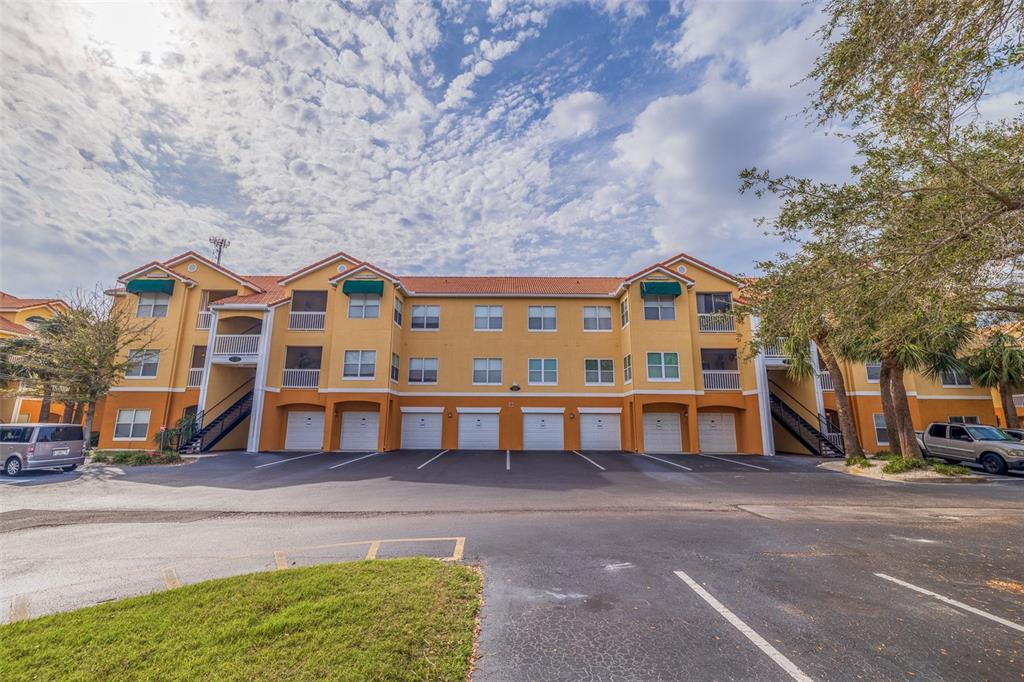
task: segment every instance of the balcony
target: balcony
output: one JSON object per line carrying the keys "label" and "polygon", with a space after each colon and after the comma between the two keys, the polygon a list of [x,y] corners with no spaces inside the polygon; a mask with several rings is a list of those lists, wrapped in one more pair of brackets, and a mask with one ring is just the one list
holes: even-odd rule
{"label": "balcony", "polygon": [[293,369],[285,368],[283,372],[282,387],[289,388],[317,388],[319,384],[320,369]]}
{"label": "balcony", "polygon": [[189,388],[199,388],[202,384],[204,372],[204,368],[199,367],[197,368],[190,368],[189,370],[187,386]]}
{"label": "balcony", "polygon": [[1024,394],[1017,394],[1013,396],[1013,403],[1015,407],[1019,409],[1024,407]]}
{"label": "balcony", "polygon": [[729,313],[698,313],[698,328],[700,332],[713,333],[720,333],[735,332],[735,316]]}
{"label": "balcony", "polygon": [[215,338],[211,360],[215,363],[252,366],[256,364],[260,348],[260,334],[217,334]]}
{"label": "balcony", "polygon": [[703,370],[704,389],[710,391],[731,391],[740,389],[740,374],[738,370]]}
{"label": "balcony", "polygon": [[322,331],[325,327],[326,311],[292,311],[289,317],[289,330],[308,331]]}
{"label": "balcony", "polygon": [[829,371],[820,371],[818,377],[819,385],[822,391],[833,391],[835,390],[831,375]]}
{"label": "balcony", "polygon": [[196,328],[200,330],[206,330],[210,329],[212,318],[212,314],[210,310],[205,310],[198,313]]}

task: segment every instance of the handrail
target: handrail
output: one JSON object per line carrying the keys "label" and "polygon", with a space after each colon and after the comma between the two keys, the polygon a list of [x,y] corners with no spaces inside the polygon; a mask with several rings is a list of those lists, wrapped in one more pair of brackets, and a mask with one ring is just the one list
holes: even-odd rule
{"label": "handrail", "polygon": [[226,396],[209,408],[207,408],[202,411],[204,414],[211,411],[214,407],[215,408],[225,401],[233,395],[240,389],[246,386],[254,381],[255,377],[251,377],[245,381],[230,392]]}
{"label": "handrail", "polygon": [[773,380],[769,379],[769,383],[790,398],[800,407],[804,409],[808,414],[813,415],[815,420],[821,419],[819,414],[818,414],[816,409],[812,410],[802,403],[797,398],[787,391]]}

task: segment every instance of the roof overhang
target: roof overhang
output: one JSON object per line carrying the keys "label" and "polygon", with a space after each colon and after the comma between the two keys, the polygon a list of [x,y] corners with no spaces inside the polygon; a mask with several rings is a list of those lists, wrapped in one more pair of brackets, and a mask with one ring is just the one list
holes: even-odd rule
{"label": "roof overhang", "polygon": [[391,282],[397,288],[408,294],[413,293],[406,290],[400,279],[393,275],[368,263],[363,263],[357,266],[337,275],[328,281],[333,286],[337,286],[338,283],[360,272],[371,272]]}
{"label": "roof overhang", "polygon": [[188,251],[162,263],[167,267],[171,267],[191,258],[196,259],[212,269],[241,284],[254,290],[259,293],[265,293],[264,289],[226,268],[193,251]]}
{"label": "roof overhang", "polygon": [[142,273],[155,269],[159,270],[172,277],[180,281],[188,287],[196,286],[196,282],[171,270],[162,263],[154,261],[127,273],[120,275],[117,281],[120,283],[127,283],[128,280],[138,276]]}
{"label": "roof overhang", "polygon": [[331,256],[304,267],[278,280],[279,284],[286,284],[308,273],[342,259],[350,261],[355,264],[362,263],[359,259],[353,257],[345,252],[339,251]]}
{"label": "roof overhang", "polygon": [[741,287],[744,283],[735,276],[725,271],[715,267],[688,254],[682,252],[662,262],[661,266],[679,261],[684,261],[689,264],[709,272],[725,279],[731,283]]}

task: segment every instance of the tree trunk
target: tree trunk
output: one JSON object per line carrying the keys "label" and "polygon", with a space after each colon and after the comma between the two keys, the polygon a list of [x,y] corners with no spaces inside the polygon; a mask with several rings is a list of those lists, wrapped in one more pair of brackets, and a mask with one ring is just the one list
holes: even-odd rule
{"label": "tree trunk", "polygon": [[39,417],[39,422],[48,422],[51,411],[52,389],[49,384],[44,384],[42,393]]}
{"label": "tree trunk", "polygon": [[1000,383],[998,389],[1004,413],[1007,428],[1020,428],[1020,420],[1017,414],[1015,406],[1013,402],[1013,391],[1012,387],[1005,383]]}
{"label": "tree trunk", "polygon": [[822,340],[815,340],[819,353],[830,373],[832,379],[841,432],[843,436],[845,455],[848,460],[862,459],[864,455],[854,421],[850,401],[845,388],[845,382],[838,361]]}
{"label": "tree trunk", "polygon": [[62,403],[63,408],[62,423],[73,423],[74,401],[66,401]]}
{"label": "tree trunk", "polygon": [[903,458],[907,460],[922,459],[923,457],[914,432],[912,418],[903,378],[905,369],[897,363],[892,363],[891,372],[892,395],[899,431],[898,435]]}
{"label": "tree trunk", "polygon": [[889,449],[893,454],[902,455],[899,436],[899,422],[893,400],[892,375],[892,366],[891,362],[883,360],[880,364],[879,384],[881,404],[888,434]]}
{"label": "tree trunk", "polygon": [[96,401],[92,401],[88,403],[88,407],[86,411],[86,417],[84,429],[86,441],[87,444],[91,443],[92,438],[92,426],[96,411]]}
{"label": "tree trunk", "polygon": [[73,416],[73,423],[77,424],[81,424],[83,419],[83,411],[85,406],[83,402],[76,402],[74,411]]}

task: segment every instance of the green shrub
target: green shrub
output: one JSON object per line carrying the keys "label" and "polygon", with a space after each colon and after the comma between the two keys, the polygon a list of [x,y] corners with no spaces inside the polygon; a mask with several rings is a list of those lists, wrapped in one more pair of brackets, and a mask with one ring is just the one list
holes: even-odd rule
{"label": "green shrub", "polygon": [[882,468],[882,472],[888,474],[896,474],[917,469],[928,468],[928,466],[923,459],[908,459],[892,457],[888,459],[887,464]]}
{"label": "green shrub", "polygon": [[90,452],[90,460],[95,462],[128,466],[138,466],[168,464],[176,464],[183,461],[180,455],[176,452],[165,452],[138,450],[94,450]]}
{"label": "green shrub", "polygon": [[871,464],[870,460],[864,457],[860,457],[852,459],[846,459],[844,463],[847,467],[870,468]]}
{"label": "green shrub", "polygon": [[873,458],[881,460],[890,461],[902,459],[902,455],[898,455],[886,450],[884,450],[874,454]]}
{"label": "green shrub", "polygon": [[960,476],[972,473],[970,469],[960,465],[944,463],[945,462],[938,462],[931,464],[932,470],[940,474],[951,476]]}

